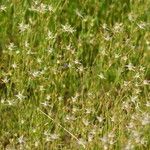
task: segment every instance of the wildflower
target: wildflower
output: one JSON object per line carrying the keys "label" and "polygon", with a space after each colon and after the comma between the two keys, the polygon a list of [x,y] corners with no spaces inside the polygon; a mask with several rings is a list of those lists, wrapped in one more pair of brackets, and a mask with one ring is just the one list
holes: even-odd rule
{"label": "wildflower", "polygon": [[135,74],[134,78],[137,78],[135,79],[140,78],[140,73],[139,72]]}
{"label": "wildflower", "polygon": [[24,44],[26,48],[29,48],[29,44],[26,40]]}
{"label": "wildflower", "polygon": [[146,104],[147,107],[150,107],[150,101],[147,101]]}
{"label": "wildflower", "polygon": [[87,109],[86,110],[86,114],[89,114],[93,111],[91,110],[93,109],[89,108]]}
{"label": "wildflower", "polygon": [[123,30],[123,26],[122,28],[123,24],[121,23],[116,23],[114,26],[114,30],[113,28],[114,32],[116,32],[117,33],[122,31]]}
{"label": "wildflower", "polygon": [[140,67],[140,71],[143,72],[145,71],[145,67],[141,66]]}
{"label": "wildflower", "polygon": [[29,25],[28,24],[24,24],[22,21],[19,25],[19,27],[18,27],[21,33],[25,31],[29,28]]}
{"label": "wildflower", "polygon": [[39,71],[33,71],[35,72],[31,73],[33,77],[37,77],[41,74],[40,73]]}
{"label": "wildflower", "polygon": [[73,29],[70,25],[66,24],[67,25],[62,25],[62,29],[64,32],[73,33],[75,32],[74,27]]}
{"label": "wildflower", "polygon": [[130,63],[127,65],[125,66],[129,69],[127,70],[134,71],[135,68],[132,63]]}
{"label": "wildflower", "polygon": [[136,143],[139,143],[140,141],[140,136],[141,136],[139,132],[134,130],[130,131],[132,132],[132,135],[135,140]]}
{"label": "wildflower", "polygon": [[102,28],[108,30],[107,25],[105,22],[102,26]]}
{"label": "wildflower", "polygon": [[49,96],[48,94],[46,97],[46,100],[50,100],[51,98],[50,94]]}
{"label": "wildflower", "polygon": [[127,61],[128,57],[126,56],[124,56],[123,55],[122,60]]}
{"label": "wildflower", "polygon": [[128,110],[130,107],[130,105],[128,101],[124,101],[122,104],[122,109],[125,110],[123,109]]}
{"label": "wildflower", "polygon": [[37,58],[37,61],[40,65],[42,61],[42,59],[41,58]]}
{"label": "wildflower", "polygon": [[73,102],[76,102],[77,98],[78,97],[73,97],[71,98]]}
{"label": "wildflower", "polygon": [[115,54],[115,57],[116,59],[120,57],[120,55],[119,54]]}
{"label": "wildflower", "polygon": [[47,5],[48,8],[46,9],[50,12],[53,12],[54,10],[52,6],[53,5]]}
{"label": "wildflower", "polygon": [[125,150],[133,150],[134,148],[134,146],[131,142],[130,140],[126,145],[124,149]]}
{"label": "wildflower", "polygon": [[137,103],[138,97],[139,96],[133,96],[130,98],[131,102],[136,103]]}
{"label": "wildflower", "polygon": [[1,99],[1,104],[4,104],[5,102],[5,100],[3,99]]}
{"label": "wildflower", "polygon": [[93,140],[94,136],[93,134],[89,133],[88,136],[88,142],[91,142]]}
{"label": "wildflower", "polygon": [[83,72],[84,70],[83,66],[79,66],[81,67],[78,67],[79,72]]}
{"label": "wildflower", "polygon": [[7,76],[3,79],[1,80],[5,83],[8,83],[9,81],[8,77]]}
{"label": "wildflower", "polygon": [[107,41],[109,41],[113,38],[109,35],[106,35],[102,37]]}
{"label": "wildflower", "polygon": [[141,22],[137,24],[140,29],[145,29],[146,25],[146,23],[145,22]]}
{"label": "wildflower", "polygon": [[102,143],[108,143],[109,139],[107,136],[103,136],[101,139]]}
{"label": "wildflower", "polygon": [[15,43],[10,43],[8,47],[9,48],[7,49],[11,51],[15,49],[13,48],[17,47],[13,44]]}
{"label": "wildflower", "polygon": [[103,122],[103,117],[101,115],[100,117],[98,116],[96,117],[99,122],[99,123]]}
{"label": "wildflower", "polygon": [[42,91],[46,90],[45,89],[43,85],[41,85],[40,87],[39,85],[39,90]]}
{"label": "wildflower", "polygon": [[88,126],[89,125],[89,121],[85,119],[82,120],[82,121],[85,126]]}
{"label": "wildflower", "polygon": [[34,145],[36,146],[34,147],[38,147],[40,142],[39,141],[35,141]]}
{"label": "wildflower", "polygon": [[53,35],[54,34],[50,31],[48,31],[47,38],[45,39],[49,40],[57,38],[55,37],[57,36]]}
{"label": "wildflower", "polygon": [[49,102],[45,101],[46,102],[41,102],[41,104],[45,107],[49,106]]}
{"label": "wildflower", "polygon": [[131,122],[126,126],[128,130],[136,128],[135,127],[135,123]]}
{"label": "wildflower", "polygon": [[136,90],[135,88],[135,94],[140,94],[141,92],[141,90],[137,88]]}
{"label": "wildflower", "polygon": [[116,121],[116,116],[115,115],[111,117],[111,121],[114,122]]}
{"label": "wildflower", "polygon": [[74,63],[77,64],[81,64],[79,60],[75,60]]}
{"label": "wildflower", "polygon": [[98,76],[102,79],[107,79],[105,78],[103,73],[100,73]]}
{"label": "wildflower", "polygon": [[147,113],[143,114],[143,115],[141,119],[142,126],[143,125],[149,125],[150,123],[150,115]]}
{"label": "wildflower", "polygon": [[146,138],[141,138],[140,141],[141,146],[142,145],[146,145],[147,144],[147,140],[144,139]]}
{"label": "wildflower", "polygon": [[54,51],[53,48],[49,48],[48,47],[47,52],[50,54]]}
{"label": "wildflower", "polygon": [[62,101],[63,99],[62,95],[61,97],[60,95],[58,98],[59,101]]}
{"label": "wildflower", "polygon": [[77,119],[72,115],[66,115],[65,119],[69,121],[73,121]]}
{"label": "wildflower", "polygon": [[6,12],[7,7],[3,5],[0,6],[0,11],[2,11]]}
{"label": "wildflower", "polygon": [[128,14],[128,17],[129,21],[133,22],[134,20],[135,22],[136,16],[136,15],[131,12],[131,13]]}
{"label": "wildflower", "polygon": [[15,69],[17,68],[17,64],[15,63],[11,65],[13,66],[12,67]]}
{"label": "wildflower", "polygon": [[43,3],[41,3],[38,8],[38,11],[42,13],[46,12],[47,10],[47,5]]}
{"label": "wildflower", "polygon": [[13,106],[15,103],[15,101],[13,100],[7,100],[7,102],[9,106]]}
{"label": "wildflower", "polygon": [[46,140],[47,141],[54,141],[58,139],[59,139],[59,135],[54,133],[54,134],[47,135]]}
{"label": "wildflower", "polygon": [[20,91],[16,96],[19,100],[23,100],[26,96],[25,97],[22,93],[24,92],[20,93]]}
{"label": "wildflower", "polygon": [[107,55],[106,51],[104,50],[102,50],[101,53],[103,56]]}
{"label": "wildflower", "polygon": [[78,144],[83,146],[85,148],[87,141],[86,142],[83,138],[79,138],[81,139],[78,139]]}
{"label": "wildflower", "polygon": [[143,83],[145,85],[149,85],[150,83],[150,81],[148,80],[144,80]]}
{"label": "wildflower", "polygon": [[25,123],[25,120],[21,119],[20,123],[23,124]]}
{"label": "wildflower", "polygon": [[22,136],[21,135],[18,139],[19,144],[21,144],[25,143],[24,137]]}

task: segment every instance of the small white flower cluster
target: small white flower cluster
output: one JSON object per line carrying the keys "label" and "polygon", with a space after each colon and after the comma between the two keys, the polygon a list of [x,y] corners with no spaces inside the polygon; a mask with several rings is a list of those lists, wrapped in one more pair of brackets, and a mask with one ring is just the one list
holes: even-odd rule
{"label": "small white flower cluster", "polygon": [[5,5],[1,5],[0,8],[0,12],[6,12],[7,7]]}
{"label": "small white flower cluster", "polygon": [[20,33],[22,33],[29,29],[29,24],[25,24],[23,22],[19,23],[19,26],[18,26]]}
{"label": "small white flower cluster", "polygon": [[43,3],[39,3],[35,1],[29,10],[32,11],[44,14],[44,13],[49,12],[53,12],[54,10],[55,9],[51,6],[53,5],[48,5]]}

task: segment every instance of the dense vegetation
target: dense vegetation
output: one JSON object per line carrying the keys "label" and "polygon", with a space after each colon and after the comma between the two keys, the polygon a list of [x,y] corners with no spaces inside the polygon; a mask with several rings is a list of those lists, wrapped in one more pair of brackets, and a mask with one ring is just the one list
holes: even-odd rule
{"label": "dense vegetation", "polygon": [[43,150],[74,150],[78,149],[97,150],[146,150],[150,149],[150,65],[150,0],[47,0],[0,0],[0,149],[15,150],[21,149],[26,150],[36,149]]}

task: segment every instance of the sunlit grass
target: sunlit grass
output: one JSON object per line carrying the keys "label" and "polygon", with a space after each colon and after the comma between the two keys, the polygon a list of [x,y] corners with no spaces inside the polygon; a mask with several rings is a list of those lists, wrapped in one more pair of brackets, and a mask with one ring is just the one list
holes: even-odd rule
{"label": "sunlit grass", "polygon": [[102,150],[148,150],[150,147],[150,88],[150,29],[150,0],[107,0],[103,1],[97,0],[49,0],[37,1],[23,0],[25,1],[14,0],[10,1],[2,0],[0,3],[0,122],[0,149],[37,149],[41,150],[62,149],[66,150],[77,149]]}

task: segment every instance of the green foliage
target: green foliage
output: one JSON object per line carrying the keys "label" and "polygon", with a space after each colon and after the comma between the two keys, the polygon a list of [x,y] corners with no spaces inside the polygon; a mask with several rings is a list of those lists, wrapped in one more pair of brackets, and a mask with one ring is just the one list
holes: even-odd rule
{"label": "green foliage", "polygon": [[84,149],[93,150],[106,149],[115,150],[126,149],[148,150],[150,147],[150,138],[149,134],[150,126],[150,86],[150,58],[150,1],[146,0],[61,0],[39,0],[35,1],[27,0],[18,0],[6,1],[2,0],[0,3],[0,118],[1,122],[0,127],[0,149],[38,149],[42,150],[57,149]]}

